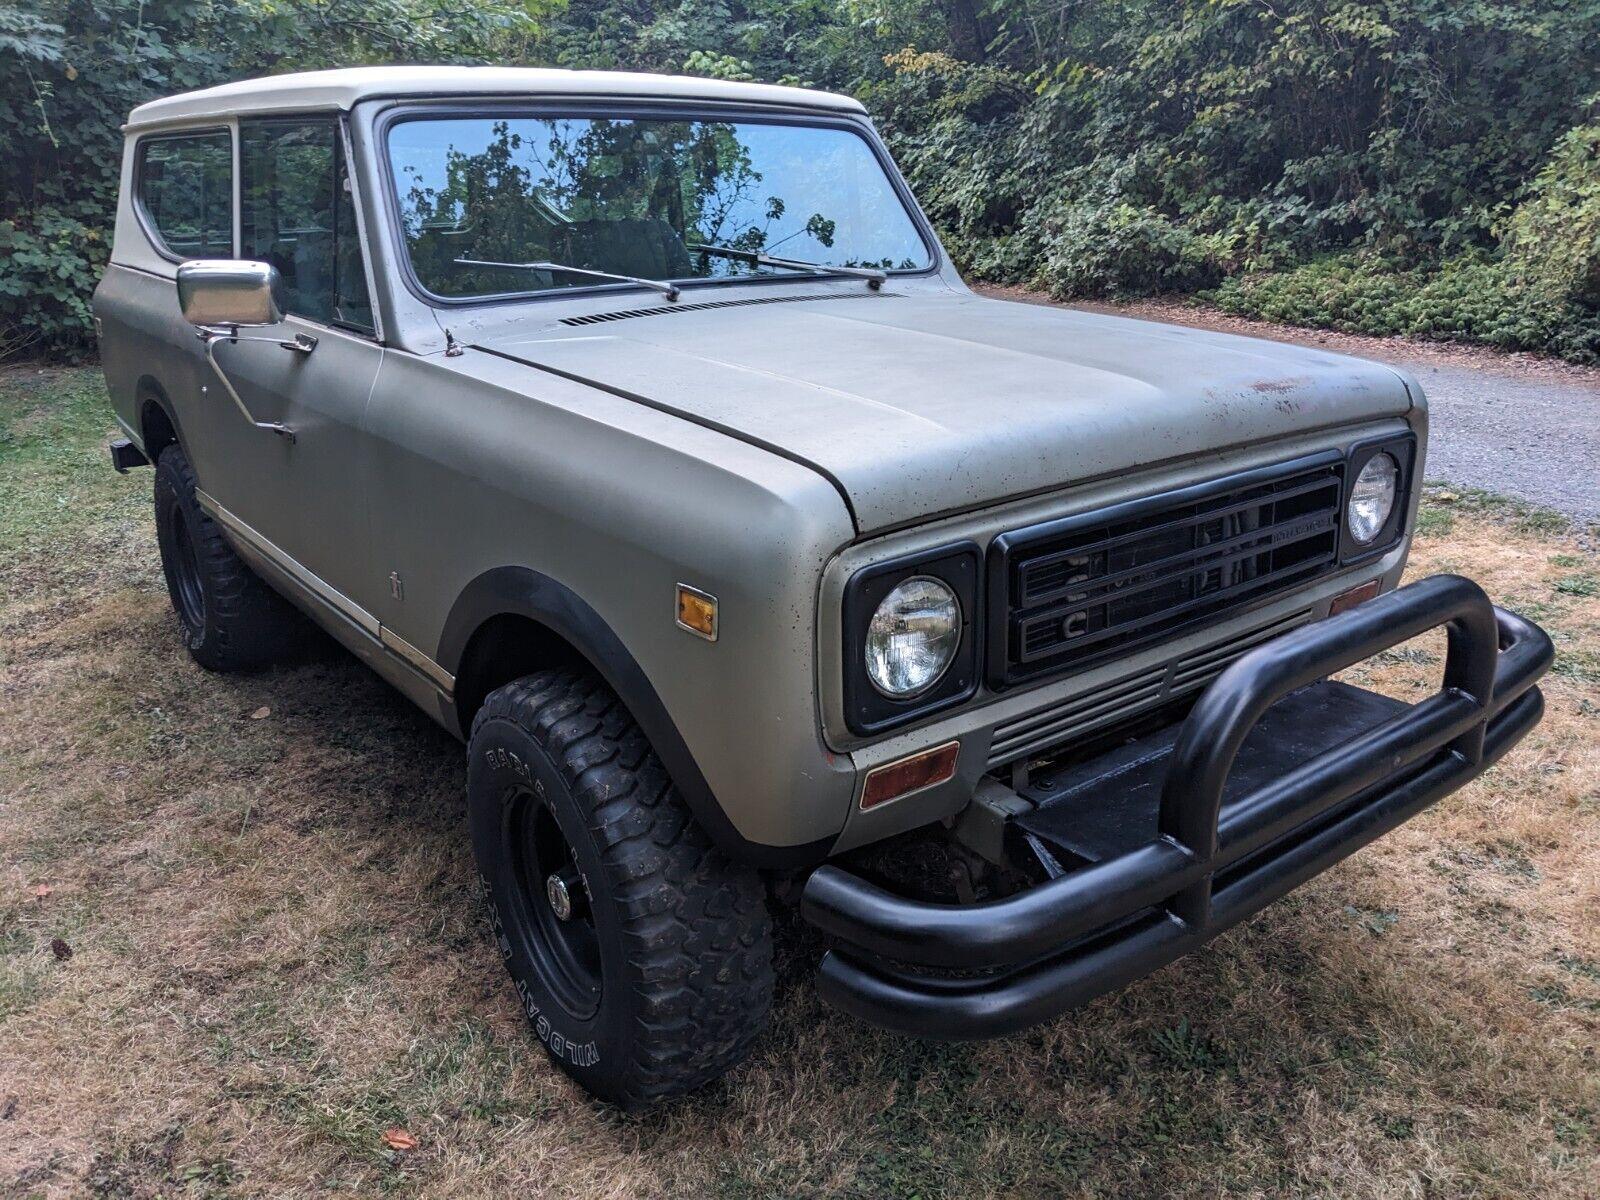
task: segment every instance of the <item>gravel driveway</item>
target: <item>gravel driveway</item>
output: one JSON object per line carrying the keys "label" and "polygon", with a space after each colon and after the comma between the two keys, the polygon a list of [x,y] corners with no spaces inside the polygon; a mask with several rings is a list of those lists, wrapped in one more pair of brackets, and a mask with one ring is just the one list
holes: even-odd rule
{"label": "gravel driveway", "polygon": [[1518,370],[1515,362],[1471,367],[1436,363],[1404,343],[1397,343],[1377,358],[1405,367],[1418,377],[1429,398],[1431,417],[1427,477],[1515,496],[1556,510],[1587,524],[1600,522],[1600,379],[1554,379]]}
{"label": "gravel driveway", "polygon": [[[1584,524],[1600,524],[1600,368],[1580,367],[1531,355],[1502,353],[1488,348],[1359,336],[1296,328],[1237,318],[1199,307],[1160,301],[1118,305],[1079,305],[1092,310],[1308,345],[1390,363],[1407,369],[1421,381],[1429,399],[1431,418],[1427,478],[1488,490],[1554,509]],[[1037,294],[1014,289],[984,287],[985,295],[1037,303],[1050,303]]]}

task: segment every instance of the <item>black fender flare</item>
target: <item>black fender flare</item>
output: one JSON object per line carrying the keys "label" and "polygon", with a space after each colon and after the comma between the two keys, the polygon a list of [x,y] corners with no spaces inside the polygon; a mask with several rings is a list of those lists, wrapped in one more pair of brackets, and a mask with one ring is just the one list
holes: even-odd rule
{"label": "black fender flare", "polygon": [[694,816],[716,844],[735,861],[762,868],[787,869],[814,866],[825,858],[835,838],[791,846],[774,846],[747,840],[735,827],[714,794],[653,684],[619,637],[591,606],[564,584],[526,566],[504,566],[481,573],[465,587],[450,610],[440,641],[437,660],[447,671],[458,672],[474,633],[488,620],[503,615],[524,616],[544,626],[570,644],[617,694],[644,732]]}

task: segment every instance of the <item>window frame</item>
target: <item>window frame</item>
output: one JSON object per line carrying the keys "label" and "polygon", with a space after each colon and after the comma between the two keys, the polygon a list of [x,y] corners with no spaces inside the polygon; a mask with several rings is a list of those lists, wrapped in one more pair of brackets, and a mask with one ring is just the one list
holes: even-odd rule
{"label": "window frame", "polygon": [[[382,338],[377,289],[367,242],[359,182],[355,166],[347,115],[341,111],[313,111],[309,112],[265,112],[239,116],[233,128],[235,139],[235,258],[243,253],[244,159],[244,136],[247,128],[274,125],[304,125],[322,124],[332,127],[334,134],[334,163],[336,171],[342,170],[349,185],[349,197],[353,220],[352,230],[361,260],[361,272],[373,318],[371,327],[333,319],[325,320],[286,309],[283,317],[382,344]],[[335,261],[342,232],[336,223],[334,250]]]}
{"label": "window frame", "polygon": [[[945,262],[942,246],[885,146],[865,118],[816,110],[754,107],[744,104],[722,106],[712,102],[606,101],[602,98],[558,101],[521,97],[497,103],[450,101],[400,104],[381,113],[375,125],[376,164],[387,210],[388,238],[407,291],[425,304],[436,309],[460,309],[638,292],[637,284],[601,283],[488,294],[461,298],[441,296],[428,289],[416,275],[401,220],[399,193],[389,146],[389,134],[395,125],[415,120],[521,118],[623,118],[756,123],[840,129],[861,138],[879,164],[929,256],[926,267],[889,270],[890,278],[923,278],[940,274]],[[794,273],[786,275],[753,275],[678,279],[671,281],[682,288],[764,285],[785,286],[838,281],[846,277]]]}
{"label": "window frame", "polygon": [[239,182],[240,169],[239,142],[235,125],[221,124],[154,132],[138,136],[134,144],[134,166],[131,187],[131,204],[136,219],[152,248],[164,259],[175,264],[193,261],[193,256],[182,256],[170,248],[145,203],[143,192],[148,151],[152,144],[226,135],[229,140],[229,179],[228,196],[230,223],[230,257],[238,258],[240,239]]}

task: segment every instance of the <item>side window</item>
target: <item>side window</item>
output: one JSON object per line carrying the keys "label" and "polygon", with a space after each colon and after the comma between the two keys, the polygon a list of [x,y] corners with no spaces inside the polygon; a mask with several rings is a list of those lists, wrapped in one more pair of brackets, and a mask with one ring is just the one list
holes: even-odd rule
{"label": "side window", "polygon": [[337,124],[329,119],[241,123],[241,257],[272,263],[282,275],[286,311],[321,322],[372,331],[373,322],[342,141]]}
{"label": "side window", "polygon": [[136,175],[136,199],[161,248],[177,258],[231,258],[233,254],[232,188],[233,184],[232,146],[229,133],[224,130],[191,135],[149,138],[140,143]]}

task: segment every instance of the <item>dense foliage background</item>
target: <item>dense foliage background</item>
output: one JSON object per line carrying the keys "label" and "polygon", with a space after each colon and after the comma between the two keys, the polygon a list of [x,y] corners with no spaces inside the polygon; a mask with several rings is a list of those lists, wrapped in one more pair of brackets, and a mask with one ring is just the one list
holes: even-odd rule
{"label": "dense foliage background", "polygon": [[1061,296],[1200,291],[1230,310],[1301,323],[1476,340],[1550,350],[1580,361],[1600,359],[1600,0],[678,0],[0,0],[0,354],[80,355],[92,345],[86,300],[105,261],[125,112],[147,98],[223,80],[276,71],[369,62],[486,61],[668,71],[810,84],[852,92],[868,103],[952,252],[972,276],[1041,286]]}

